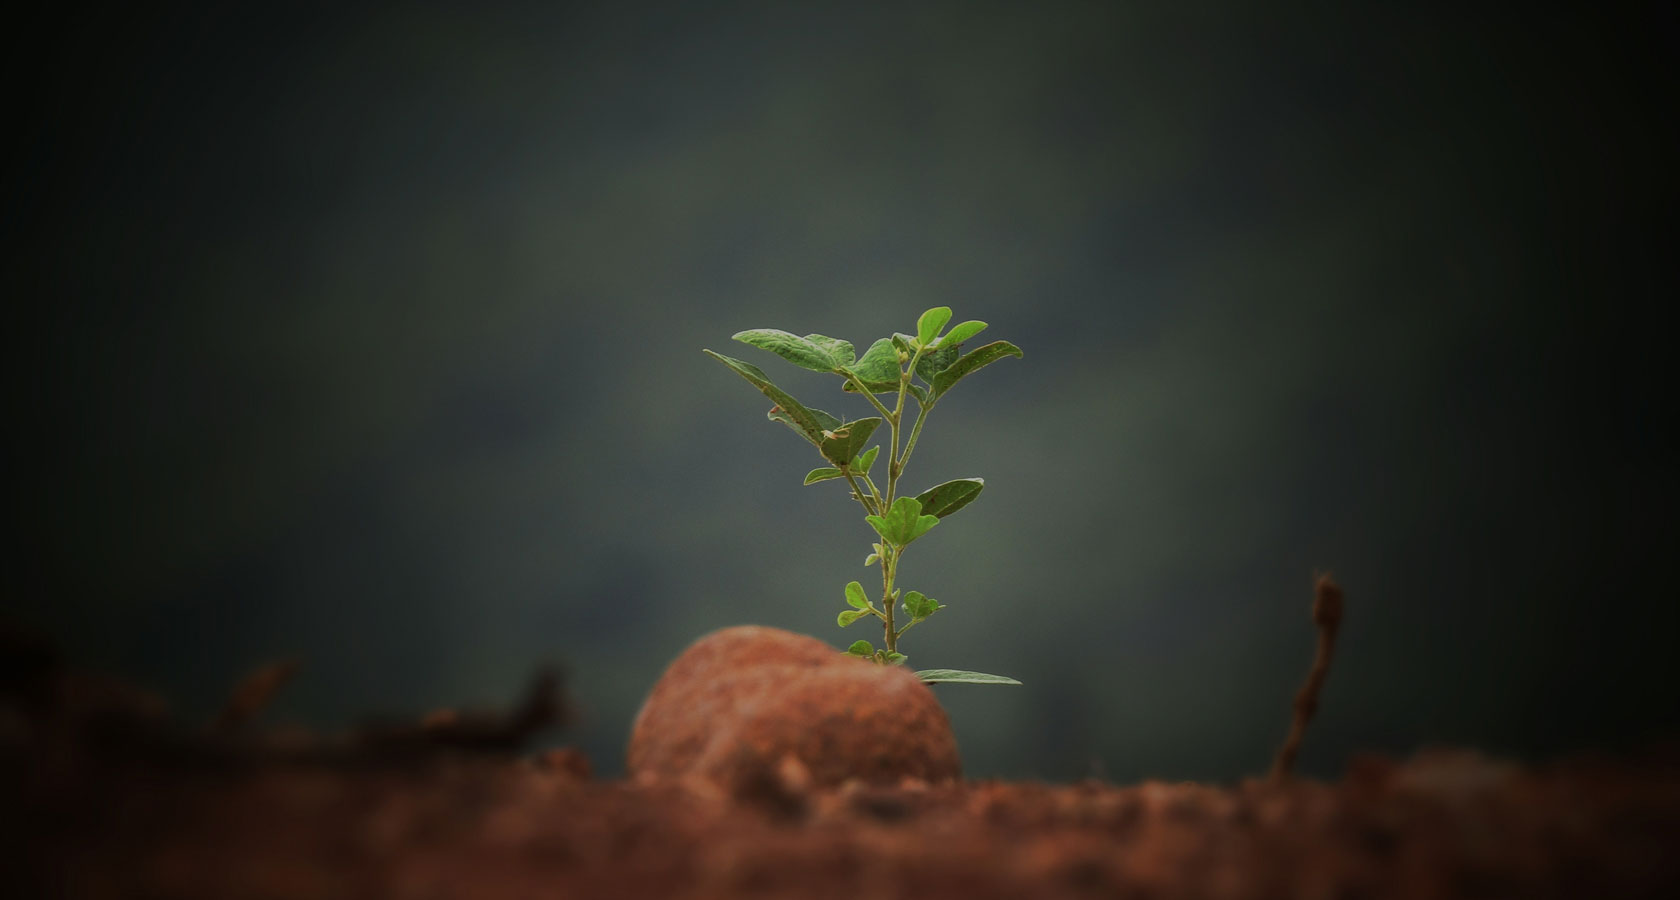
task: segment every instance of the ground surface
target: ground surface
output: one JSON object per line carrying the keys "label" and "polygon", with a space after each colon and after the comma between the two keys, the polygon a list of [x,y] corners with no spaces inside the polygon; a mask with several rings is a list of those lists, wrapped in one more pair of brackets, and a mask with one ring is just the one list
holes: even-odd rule
{"label": "ground surface", "polygon": [[549,685],[505,717],[434,714],[418,725],[383,726],[335,740],[252,731],[243,723],[279,670],[258,673],[212,731],[173,727],[149,698],[113,682],[67,676],[15,659],[6,665],[0,715],[0,846],[7,849],[5,884],[22,886],[15,896],[228,898],[657,897],[885,898],[1124,897],[1280,898],[1680,896],[1680,776],[1673,756],[1578,761],[1536,769],[1504,764],[1470,752],[1436,751],[1398,763],[1372,758],[1356,761],[1343,781],[1234,785],[969,782],[816,788],[795,768],[721,788],[700,777],[598,782],[574,751],[528,756],[515,749],[529,730],[564,713]]}

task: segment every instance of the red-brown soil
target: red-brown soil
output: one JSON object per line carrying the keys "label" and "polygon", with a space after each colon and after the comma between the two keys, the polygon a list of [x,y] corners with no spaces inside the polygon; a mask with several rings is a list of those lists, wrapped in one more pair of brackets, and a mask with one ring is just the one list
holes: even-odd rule
{"label": "red-brown soil", "polygon": [[1339,783],[1071,785],[971,781],[820,785],[810,772],[777,763],[752,778],[723,782],[695,773],[598,782],[575,751],[524,755],[513,749],[533,726],[564,712],[543,689],[510,716],[432,715],[419,725],[388,727],[333,741],[240,730],[190,731],[171,725],[146,696],[111,682],[9,663],[0,675],[0,845],[6,849],[4,896],[227,898],[477,897],[828,898],[1206,897],[1210,898],[1559,897],[1680,897],[1680,768],[1673,759],[1584,761],[1534,768],[1493,761],[1471,752],[1433,752],[1399,763],[1361,759]]}

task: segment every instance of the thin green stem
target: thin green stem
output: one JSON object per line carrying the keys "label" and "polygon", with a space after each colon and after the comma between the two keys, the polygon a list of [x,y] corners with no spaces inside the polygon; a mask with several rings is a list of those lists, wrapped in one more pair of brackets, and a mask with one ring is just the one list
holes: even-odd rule
{"label": "thin green stem", "polygon": [[919,438],[925,419],[931,408],[932,403],[920,406],[908,440],[899,464],[901,470],[906,466]]}
{"label": "thin green stem", "polygon": [[879,400],[863,383],[856,375],[848,371],[844,373],[848,381],[854,388],[871,402],[881,414],[896,426],[897,418],[894,413],[890,411]]}
{"label": "thin green stem", "polygon": [[892,545],[883,541],[883,548],[889,552],[882,554],[883,585],[882,604],[884,611],[883,622],[885,647],[888,654],[896,652],[896,648],[898,635],[894,627],[894,610],[893,585],[896,575],[898,556]]}
{"label": "thin green stem", "polygon": [[[854,475],[848,471],[843,471],[844,477],[848,480],[854,496],[869,514],[881,515],[878,505],[872,507],[870,494],[865,494],[860,487]],[[870,489],[873,493],[873,485]],[[878,496],[875,501],[878,504]]]}
{"label": "thin green stem", "polygon": [[869,489],[875,500],[877,510],[884,509],[880,492],[867,473],[863,473],[861,477],[864,483]]}

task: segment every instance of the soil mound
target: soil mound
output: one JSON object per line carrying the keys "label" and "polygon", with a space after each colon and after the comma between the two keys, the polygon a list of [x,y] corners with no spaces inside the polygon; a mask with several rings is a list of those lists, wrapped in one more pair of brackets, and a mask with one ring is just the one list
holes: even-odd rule
{"label": "soil mound", "polygon": [[931,690],[904,668],[882,666],[844,654],[813,638],[773,628],[742,626],[720,630],[700,639],[670,665],[638,713],[628,748],[627,771],[632,777],[673,778],[698,775],[739,790],[767,778],[789,789],[837,785],[850,780],[896,784],[905,779],[939,783],[959,778],[962,769],[948,719]]}

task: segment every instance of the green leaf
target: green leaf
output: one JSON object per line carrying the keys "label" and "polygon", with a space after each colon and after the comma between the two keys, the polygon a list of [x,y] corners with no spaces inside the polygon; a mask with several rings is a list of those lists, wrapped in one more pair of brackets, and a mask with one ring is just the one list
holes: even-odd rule
{"label": "green leaf", "polygon": [[871,565],[878,561],[880,557],[877,553],[871,553],[865,558],[864,564],[866,567]]}
{"label": "green leaf", "polygon": [[918,340],[924,346],[930,345],[953,316],[950,308],[942,306],[932,308],[924,312],[918,320]]}
{"label": "green leaf", "polygon": [[859,582],[853,581],[846,585],[845,590],[846,603],[859,610],[866,610],[869,606],[869,602],[863,588]]}
{"label": "green leaf", "polygon": [[916,620],[926,619],[943,607],[935,600],[924,595],[917,591],[910,591],[905,594],[903,605],[906,612]]}
{"label": "green leaf", "polygon": [[984,480],[980,477],[948,481],[929,489],[916,497],[921,506],[923,513],[943,518],[966,506],[979,496],[984,486]]}
{"label": "green leaf", "polygon": [[850,342],[818,334],[805,335],[805,339],[828,353],[830,358],[837,362],[836,369],[852,365],[854,361],[854,348]]}
{"label": "green leaf", "polygon": [[951,328],[940,340],[939,344],[940,348],[960,344],[965,342],[986,328],[988,323],[973,320],[969,320]]}
{"label": "green leaf", "polygon": [[783,421],[812,443],[820,447],[824,439],[823,431],[839,425],[838,421],[828,414],[806,408],[795,399],[773,383],[755,366],[705,349],[702,351],[723,363],[756,387],[776,404],[769,414],[773,420]]}
{"label": "green leaf", "polygon": [[916,676],[925,683],[958,683],[1020,685],[1020,681],[1004,676],[962,670],[942,669],[929,669],[916,672]]}
{"label": "green leaf", "polygon": [[808,485],[824,481],[843,477],[843,474],[839,468],[824,467],[811,470],[804,479],[804,485]]}
{"label": "green leaf", "polygon": [[[878,383],[896,386],[901,369],[897,356],[897,350],[891,338],[882,338],[875,341],[855,363],[850,366],[850,371],[865,383]],[[890,390],[896,387],[884,388]]]}
{"label": "green leaf", "polygon": [[866,516],[866,521],[889,543],[904,547],[939,523],[937,516],[921,515],[921,503],[910,497],[899,497],[884,517],[875,515]]}
{"label": "green leaf", "polygon": [[[774,353],[801,367],[821,372],[834,372],[843,365],[850,365],[852,348],[849,343],[817,335],[802,337],[776,329],[752,329],[732,335],[733,339]],[[844,345],[844,361],[837,358],[836,351],[840,349],[838,345]],[[825,343],[813,342],[812,337],[821,338]]]}
{"label": "green leaf", "polygon": [[859,640],[850,645],[846,652],[854,656],[867,657],[873,655],[873,646],[866,640]]}
{"label": "green leaf", "polygon": [[956,383],[969,374],[1006,356],[1023,357],[1022,351],[1016,346],[1006,341],[997,341],[977,348],[964,355],[942,371],[938,372],[931,383],[933,399],[941,397]]}
{"label": "green leaf", "polygon": [[870,417],[841,425],[825,431],[819,449],[825,458],[837,466],[848,466],[883,420],[878,417]]}
{"label": "green leaf", "polygon": [[861,476],[868,476],[881,446],[877,445],[854,459],[852,466],[853,472]]}
{"label": "green leaf", "polygon": [[915,336],[895,332],[891,337],[897,350],[902,351],[905,361],[914,355],[915,349],[913,342],[917,341]]}
{"label": "green leaf", "polygon": [[907,659],[907,655],[894,651],[885,654],[885,659],[888,665],[903,665]]}
{"label": "green leaf", "polygon": [[923,355],[917,362],[914,373],[930,386],[936,374],[952,364],[960,357],[960,343],[942,339],[938,348],[923,351]]}
{"label": "green leaf", "polygon": [[869,614],[866,610],[851,609],[842,611],[838,615],[837,620],[839,627],[845,627],[851,625],[860,618]]}

